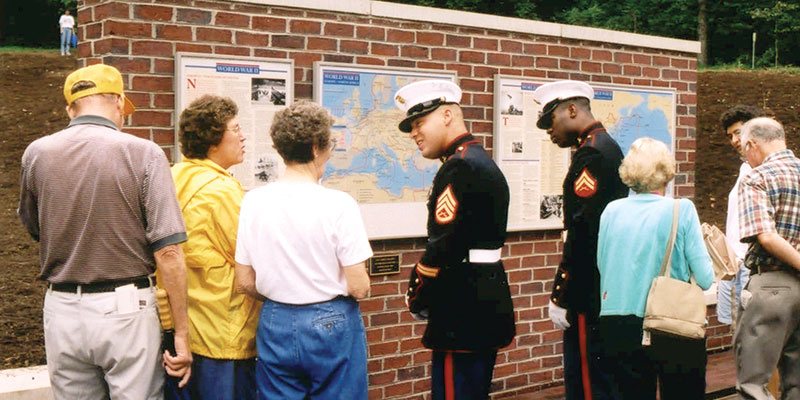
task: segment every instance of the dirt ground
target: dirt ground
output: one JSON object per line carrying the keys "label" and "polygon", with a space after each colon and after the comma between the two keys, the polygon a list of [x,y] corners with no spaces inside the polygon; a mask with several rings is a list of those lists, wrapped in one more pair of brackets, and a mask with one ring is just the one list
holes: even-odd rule
{"label": "dirt ground", "polygon": [[[63,128],[69,122],[63,107],[62,85],[67,74],[77,66],[75,58],[60,57],[57,51],[38,51],[34,52],[0,52],[0,139],[0,224],[7,233],[0,236],[0,369],[45,364],[41,318],[44,285],[36,279],[38,272],[38,246],[19,223],[16,210],[19,193],[18,181],[21,155],[28,144],[37,138]],[[735,180],[740,162],[733,153],[718,124],[718,117],[727,108],[738,103],[755,104],[772,110],[780,121],[787,125],[787,136],[790,149],[800,149],[800,103],[800,76],[769,72],[702,72],[698,74],[698,84],[696,176],[696,203],[702,220],[720,225],[724,223],[728,192]]]}

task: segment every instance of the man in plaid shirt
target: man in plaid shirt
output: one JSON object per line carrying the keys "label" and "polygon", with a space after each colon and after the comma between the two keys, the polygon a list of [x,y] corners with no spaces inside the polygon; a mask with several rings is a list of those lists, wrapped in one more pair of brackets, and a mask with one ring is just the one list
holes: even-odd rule
{"label": "man in plaid shirt", "polygon": [[734,347],[737,360],[737,390],[742,399],[773,399],[766,387],[776,366],[779,371],[784,399],[800,398],[800,311],[800,221],[800,160],[786,147],[783,126],[773,119],[761,117],[751,120],[742,126],[741,135],[744,156],[753,169],[743,180],[739,189],[740,240],[750,244],[744,263],[751,271],[750,281],[742,294],[741,315],[734,339]]}

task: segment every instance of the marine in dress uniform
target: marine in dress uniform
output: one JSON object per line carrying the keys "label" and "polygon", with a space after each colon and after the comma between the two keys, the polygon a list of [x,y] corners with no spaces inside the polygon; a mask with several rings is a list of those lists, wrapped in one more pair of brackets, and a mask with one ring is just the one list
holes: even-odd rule
{"label": "marine in dress uniform", "polygon": [[562,260],[555,276],[549,309],[550,317],[556,326],[564,330],[564,372],[567,399],[603,399],[612,397],[610,383],[600,370],[598,338],[596,324],[600,308],[599,277],[596,260],[597,240],[600,217],[607,204],[613,200],[627,196],[628,189],[620,179],[618,171],[623,155],[619,146],[608,134],[602,124],[594,119],[589,108],[589,100],[593,98],[594,91],[587,83],[576,81],[557,81],[540,86],[534,93],[534,100],[544,106],[537,122],[538,128],[547,130],[552,140],[561,148],[572,147],[577,148],[563,184],[564,206],[564,227],[566,234]]}
{"label": "marine in dress uniform", "polygon": [[514,313],[507,279],[500,256],[506,237],[509,191],[505,177],[477,139],[467,132],[458,103],[461,97],[461,89],[452,82],[440,80],[415,82],[400,89],[395,96],[396,105],[408,115],[399,125],[400,130],[409,133],[426,158],[440,158],[443,163],[434,179],[428,202],[428,239],[424,254],[411,273],[406,299],[410,310],[418,319],[428,319],[428,324],[422,340],[425,347],[433,350],[432,393],[434,399],[484,399],[488,396],[497,350],[509,344],[515,335]]}

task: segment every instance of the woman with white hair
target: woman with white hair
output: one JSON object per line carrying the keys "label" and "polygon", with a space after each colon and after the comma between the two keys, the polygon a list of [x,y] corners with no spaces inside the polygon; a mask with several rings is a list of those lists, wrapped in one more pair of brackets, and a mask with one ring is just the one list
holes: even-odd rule
{"label": "woman with white hair", "polygon": [[[706,356],[704,339],[690,339],[651,332],[649,346],[643,346],[643,321],[648,293],[653,279],[659,275],[672,227],[674,200],[665,196],[667,185],[675,175],[675,159],[664,143],[648,138],[639,138],[633,144],[619,169],[621,180],[637,194],[609,203],[601,217],[598,240],[598,267],[600,275],[601,306],[599,327],[604,347],[602,364],[613,382],[619,398],[641,400],[656,399],[656,381],[660,380],[661,400],[677,399],[684,400],[704,398]],[[696,210],[690,199],[680,199],[677,232],[672,255],[671,274],[673,278],[688,281],[692,274],[700,288],[707,289],[713,282],[712,264],[705,247]],[[680,300],[676,298],[676,306],[680,306]]]}

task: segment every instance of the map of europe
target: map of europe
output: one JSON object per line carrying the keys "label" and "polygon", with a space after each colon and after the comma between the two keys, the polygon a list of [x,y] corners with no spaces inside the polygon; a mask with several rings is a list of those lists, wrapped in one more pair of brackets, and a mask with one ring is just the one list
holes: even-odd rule
{"label": "map of europe", "polygon": [[335,147],[322,178],[324,186],[349,193],[360,203],[423,202],[427,200],[428,190],[440,165],[439,161],[425,159],[407,134],[401,133],[397,127],[404,115],[394,104],[393,94],[401,87],[415,81],[432,77],[422,77],[415,75],[374,72],[324,70],[323,75],[322,105],[331,112],[335,119],[332,131]]}

